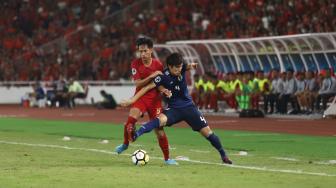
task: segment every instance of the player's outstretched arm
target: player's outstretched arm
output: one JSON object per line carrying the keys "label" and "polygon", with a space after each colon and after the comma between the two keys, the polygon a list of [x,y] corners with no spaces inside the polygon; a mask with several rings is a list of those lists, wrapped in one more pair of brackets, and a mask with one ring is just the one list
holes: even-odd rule
{"label": "player's outstretched arm", "polygon": [[158,90],[168,98],[170,98],[172,96],[172,92],[164,87],[163,86],[159,86],[158,89]]}
{"label": "player's outstretched arm", "polygon": [[145,94],[150,90],[156,87],[155,83],[153,82],[150,83],[142,88],[139,92],[138,92],[132,97],[128,99],[125,99],[121,101],[120,105],[126,107],[134,103],[135,102],[141,97]]}
{"label": "player's outstretched arm", "polygon": [[196,69],[198,64],[199,63],[188,63],[186,69],[187,70]]}
{"label": "player's outstretched arm", "polygon": [[151,82],[153,78],[155,78],[157,76],[162,74],[162,72],[160,71],[156,71],[147,77],[143,79],[135,80],[134,82],[136,87],[141,88],[145,86]]}

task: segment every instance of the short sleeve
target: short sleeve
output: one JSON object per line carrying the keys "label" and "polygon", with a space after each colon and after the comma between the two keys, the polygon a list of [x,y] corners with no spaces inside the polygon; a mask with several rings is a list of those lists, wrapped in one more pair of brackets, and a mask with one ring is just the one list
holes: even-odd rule
{"label": "short sleeve", "polygon": [[137,80],[141,78],[138,70],[136,64],[135,66],[135,62],[132,62],[131,67],[132,78],[133,80]]}
{"label": "short sleeve", "polygon": [[154,78],[154,82],[156,86],[157,87],[161,85],[162,85],[164,80],[162,79],[164,79],[163,75],[159,75]]}

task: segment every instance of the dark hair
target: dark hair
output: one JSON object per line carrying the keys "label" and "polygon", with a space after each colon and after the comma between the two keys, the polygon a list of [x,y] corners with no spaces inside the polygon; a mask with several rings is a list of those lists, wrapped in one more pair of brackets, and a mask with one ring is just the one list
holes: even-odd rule
{"label": "dark hair", "polygon": [[141,45],[147,45],[148,48],[153,48],[153,40],[151,38],[147,37],[141,37],[137,39],[136,42],[136,47],[139,47]]}
{"label": "dark hair", "polygon": [[179,65],[184,64],[184,60],[182,55],[178,53],[173,53],[167,57],[166,60],[166,64],[171,66],[175,66]]}

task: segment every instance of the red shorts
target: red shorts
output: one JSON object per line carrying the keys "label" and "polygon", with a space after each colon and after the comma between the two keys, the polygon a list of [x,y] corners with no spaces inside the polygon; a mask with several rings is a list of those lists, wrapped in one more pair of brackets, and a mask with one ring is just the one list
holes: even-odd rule
{"label": "red shorts", "polygon": [[148,113],[150,120],[151,120],[157,117],[162,111],[162,105],[161,98],[153,99],[150,100],[141,98],[139,100],[135,102],[132,106],[132,108],[138,108],[143,114],[146,112]]}

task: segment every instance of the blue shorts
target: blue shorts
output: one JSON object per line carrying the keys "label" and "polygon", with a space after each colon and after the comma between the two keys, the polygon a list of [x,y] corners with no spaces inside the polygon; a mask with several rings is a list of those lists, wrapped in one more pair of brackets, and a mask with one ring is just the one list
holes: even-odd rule
{"label": "blue shorts", "polygon": [[166,126],[171,126],[182,121],[184,121],[195,131],[199,131],[203,128],[208,126],[206,121],[204,117],[198,109],[193,105],[188,106],[183,108],[168,108],[163,111],[163,115],[164,113],[167,117],[167,121]]}

